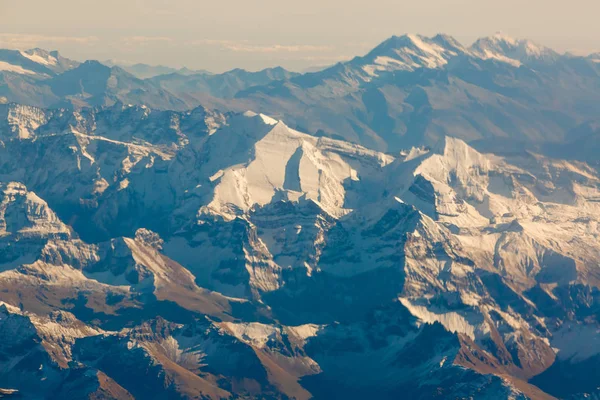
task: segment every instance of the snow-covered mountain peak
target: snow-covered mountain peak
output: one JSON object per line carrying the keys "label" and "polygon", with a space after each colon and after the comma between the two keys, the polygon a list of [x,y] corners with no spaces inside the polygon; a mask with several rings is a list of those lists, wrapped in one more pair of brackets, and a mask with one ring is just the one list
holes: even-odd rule
{"label": "snow-covered mountain peak", "polygon": [[45,50],[37,48],[19,52],[24,56],[34,62],[47,66],[56,66],[58,63],[58,59],[49,52]]}
{"label": "snow-covered mountain peak", "polygon": [[446,34],[440,33],[431,38],[432,41],[447,49],[453,50],[459,53],[464,53],[468,50],[456,39],[450,35]]}
{"label": "snow-covered mountain peak", "polygon": [[460,44],[451,37],[439,35],[433,38],[429,38],[419,35],[411,34],[400,36],[394,36],[383,42],[364,57],[354,61],[362,64],[362,70],[370,76],[376,76],[381,72],[398,71],[412,71],[421,68],[434,69],[439,68],[447,64],[449,59],[456,56],[464,50]]}
{"label": "snow-covered mountain peak", "polygon": [[425,52],[431,52],[431,43],[435,38],[430,38],[417,34],[410,33],[398,36],[395,35],[384,41],[378,46],[371,51],[380,54],[387,51],[396,51],[401,50],[404,48],[411,48],[418,49]]}
{"label": "snow-covered mountain peak", "polygon": [[501,161],[495,160],[494,156],[481,154],[460,139],[446,137],[441,143],[425,156],[418,166],[414,170],[413,175],[424,177],[432,182],[438,182],[449,185],[460,184],[471,187],[480,186],[485,186],[485,182],[480,182],[480,175],[485,174],[490,170],[491,166]]}
{"label": "snow-covered mountain peak", "polygon": [[494,59],[518,66],[522,63],[540,63],[554,62],[560,55],[553,50],[527,39],[516,39],[501,33],[497,33],[488,37],[478,39],[470,48],[472,53],[484,59]]}
{"label": "snow-covered mountain peak", "polygon": [[[217,184],[214,189],[213,200],[200,211],[202,215],[215,213],[231,218],[235,216],[236,210],[247,211],[256,205],[263,206],[282,197],[295,202],[302,197],[318,202],[330,215],[339,216],[349,212],[345,208],[345,180],[359,180],[360,170],[364,167],[365,171],[373,165],[385,165],[392,161],[391,157],[343,142],[324,138],[318,138],[293,130],[280,121],[276,121],[266,116],[245,113],[244,116],[262,119],[265,124],[272,127],[268,133],[254,144],[249,159],[219,171],[210,179]],[[357,163],[354,159],[358,154],[362,159]]]}
{"label": "snow-covered mountain peak", "polygon": [[58,52],[54,51],[50,52],[43,49],[36,48],[24,51],[16,50],[4,50],[0,49],[0,72],[6,72],[33,77],[44,80],[64,72],[77,66],[78,62],[62,57]]}
{"label": "snow-covered mountain peak", "polygon": [[463,140],[446,135],[440,143],[440,145],[432,149],[432,153],[438,153],[442,155],[446,158],[457,164],[473,164],[468,160],[473,158],[480,159],[482,155]]}
{"label": "snow-covered mountain peak", "polygon": [[249,110],[245,112],[242,114],[246,117],[251,118],[258,118],[262,119],[263,122],[268,125],[276,125],[281,122],[271,117],[261,113],[259,114]]}
{"label": "snow-covered mountain peak", "polygon": [[505,43],[509,45],[514,46],[518,44],[519,40],[504,33],[500,31],[497,32],[488,38],[491,40],[493,40],[499,43]]}

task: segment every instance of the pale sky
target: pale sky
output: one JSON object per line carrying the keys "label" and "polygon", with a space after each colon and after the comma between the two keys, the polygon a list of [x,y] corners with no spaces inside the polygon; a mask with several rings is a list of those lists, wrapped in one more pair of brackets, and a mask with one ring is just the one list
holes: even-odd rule
{"label": "pale sky", "polygon": [[575,51],[582,54],[600,50],[600,0],[263,0],[0,0],[0,48],[25,48],[40,47],[50,50],[57,49],[65,56],[79,60],[90,59],[113,59],[130,63],[138,62],[209,70],[218,72],[238,67],[253,70],[279,65],[297,71],[314,65],[327,65],[365,53],[380,42],[393,35],[416,33],[430,36],[440,32],[450,34],[467,46],[478,37],[491,35],[499,31],[511,36],[530,39],[560,51]]}

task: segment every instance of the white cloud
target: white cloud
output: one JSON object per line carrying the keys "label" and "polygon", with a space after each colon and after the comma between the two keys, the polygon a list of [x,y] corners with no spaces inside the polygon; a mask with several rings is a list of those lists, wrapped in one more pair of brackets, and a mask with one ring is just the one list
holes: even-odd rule
{"label": "white cloud", "polygon": [[126,46],[136,46],[152,44],[159,43],[171,43],[175,40],[169,37],[159,36],[129,36],[121,38],[121,42]]}
{"label": "white cloud", "polygon": [[349,55],[343,55],[334,54],[330,55],[319,56],[309,55],[296,58],[298,60],[314,62],[323,63],[329,63],[347,61],[351,60],[354,57]]}
{"label": "white cloud", "polygon": [[79,44],[84,45],[99,41],[99,38],[95,36],[84,36],[80,37],[76,36],[51,36],[31,34],[0,33],[0,48],[19,49],[28,49],[36,47],[50,47],[58,45],[71,44]]}
{"label": "white cloud", "polygon": [[[110,58],[129,58],[139,56],[144,62],[160,64],[179,64],[179,60],[172,56],[167,60],[157,59],[152,60],[148,55],[158,53],[169,48],[169,54],[188,54],[191,47],[201,48],[203,54],[215,54],[217,57],[225,52],[229,53],[228,57],[237,57],[242,59],[241,66],[245,66],[242,61],[252,55],[252,59],[256,64],[261,59],[265,65],[288,63],[286,65],[301,64],[311,64],[328,65],[340,61],[344,61],[352,58],[347,54],[357,54],[357,48],[366,45],[362,43],[348,43],[336,46],[308,44],[259,43],[248,40],[202,39],[179,38],[167,36],[135,35],[110,38],[91,36],[48,36],[33,34],[0,33],[0,48],[25,49],[40,47],[49,50],[69,50],[72,55],[81,59],[106,57]],[[203,64],[202,68],[209,67]],[[111,51],[106,51],[107,46]]]}
{"label": "white cloud", "polygon": [[305,44],[297,45],[269,44],[263,45],[253,44],[247,41],[216,40],[212,39],[202,39],[189,42],[186,44],[193,45],[200,45],[217,46],[230,51],[248,53],[316,53],[329,52],[335,49],[331,46],[322,46]]}
{"label": "white cloud", "polygon": [[329,46],[301,45],[283,45],[279,44],[265,45],[232,44],[231,44],[226,46],[227,49],[236,52],[259,53],[315,53],[328,52],[333,50],[333,48]]}

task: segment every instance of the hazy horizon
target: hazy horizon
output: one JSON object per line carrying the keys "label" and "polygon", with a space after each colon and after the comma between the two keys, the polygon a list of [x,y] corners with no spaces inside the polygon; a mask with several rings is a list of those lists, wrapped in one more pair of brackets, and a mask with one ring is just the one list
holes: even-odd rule
{"label": "hazy horizon", "polygon": [[124,64],[140,63],[209,70],[219,72],[238,67],[253,70],[277,66],[297,71],[316,66],[330,65],[363,54],[392,35],[414,33],[430,36],[440,33],[451,35],[467,46],[477,39],[500,31],[510,36],[530,39],[561,52],[590,53],[600,50],[600,26],[595,20],[600,11],[600,4],[591,0],[581,0],[568,4],[562,2],[533,0],[525,4],[515,0],[494,4],[472,0],[405,2],[374,0],[367,4],[354,0],[321,2],[314,0],[285,4],[271,0],[262,0],[259,5],[239,1],[219,2],[195,2],[191,0],[137,0],[123,1],[109,0],[99,3],[88,1],[62,0],[43,2],[39,0],[15,2],[0,0],[0,48],[26,49],[36,47],[60,51],[64,56],[78,60],[93,59],[103,61],[111,59]]}

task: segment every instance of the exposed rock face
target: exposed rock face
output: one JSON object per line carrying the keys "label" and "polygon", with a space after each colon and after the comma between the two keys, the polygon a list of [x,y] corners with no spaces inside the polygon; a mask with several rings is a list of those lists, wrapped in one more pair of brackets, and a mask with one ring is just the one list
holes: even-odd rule
{"label": "exposed rock face", "polygon": [[[595,366],[600,352],[597,336],[600,299],[599,241],[600,174],[587,163],[552,159],[528,152],[501,156],[478,152],[460,139],[447,138],[438,146],[388,155],[346,142],[306,135],[266,116],[254,113],[226,114],[203,109],[180,113],[123,105],[78,112],[8,105],[0,130],[0,388],[35,398],[57,393],[66,398],[220,398],[243,397],[290,398],[365,397],[376,393],[380,398],[547,398],[597,395]],[[568,384],[558,387],[553,383],[562,378]]]}

